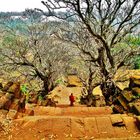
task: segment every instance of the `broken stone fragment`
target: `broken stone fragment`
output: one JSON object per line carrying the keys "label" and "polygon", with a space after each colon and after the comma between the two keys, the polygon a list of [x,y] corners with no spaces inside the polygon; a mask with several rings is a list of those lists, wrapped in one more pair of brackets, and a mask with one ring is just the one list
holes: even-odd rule
{"label": "broken stone fragment", "polygon": [[111,115],[111,121],[113,126],[119,126],[117,127],[125,126],[125,124],[122,118],[121,119],[121,115],[117,114],[113,114],[115,115]]}
{"label": "broken stone fragment", "polygon": [[12,119],[16,119],[18,114],[17,110],[10,109],[8,113],[7,114],[6,118],[12,120]]}

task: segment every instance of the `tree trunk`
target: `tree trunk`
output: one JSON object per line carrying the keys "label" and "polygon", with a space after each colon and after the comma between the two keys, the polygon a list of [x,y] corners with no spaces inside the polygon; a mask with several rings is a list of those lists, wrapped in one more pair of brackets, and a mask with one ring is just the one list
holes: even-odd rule
{"label": "tree trunk", "polygon": [[54,86],[52,81],[50,80],[52,79],[44,78],[43,83],[43,92],[44,90],[43,96],[47,95],[49,92],[53,90]]}
{"label": "tree trunk", "polygon": [[104,97],[105,97],[105,100],[107,105],[111,105],[113,101],[120,91],[118,89],[114,83],[111,79],[106,79],[106,81],[102,82],[100,86],[101,89]]}

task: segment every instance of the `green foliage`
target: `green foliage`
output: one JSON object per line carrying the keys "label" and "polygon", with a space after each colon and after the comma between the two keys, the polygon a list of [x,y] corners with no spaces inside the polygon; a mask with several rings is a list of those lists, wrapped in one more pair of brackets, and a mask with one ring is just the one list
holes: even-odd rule
{"label": "green foliage", "polygon": [[39,102],[40,101],[44,100],[43,99],[43,98],[40,94],[38,97]]}
{"label": "green foliage", "polygon": [[64,83],[63,79],[58,79],[54,82],[58,85],[61,84],[65,84]]}
{"label": "green foliage", "polygon": [[27,91],[27,86],[25,84],[21,86],[21,92],[23,93],[27,93],[28,89]]}
{"label": "green foliage", "polygon": [[16,42],[15,36],[9,35],[7,35],[3,37],[3,41],[2,44],[5,45],[5,44],[8,45],[13,46]]}
{"label": "green foliage", "polygon": [[135,58],[134,63],[135,61],[134,65],[134,69],[140,69],[140,56],[139,56]]}
{"label": "green foliage", "polygon": [[30,97],[29,90],[28,92],[27,85],[23,84],[20,88],[21,92],[26,96],[26,101],[27,103]]}
{"label": "green foliage", "polygon": [[129,35],[126,39],[127,43],[128,41],[130,45],[139,46],[140,46],[140,36],[135,36]]}

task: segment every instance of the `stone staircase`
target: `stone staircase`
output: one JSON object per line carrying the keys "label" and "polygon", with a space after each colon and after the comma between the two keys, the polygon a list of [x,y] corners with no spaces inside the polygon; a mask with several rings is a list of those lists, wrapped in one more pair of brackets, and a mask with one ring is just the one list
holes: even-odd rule
{"label": "stone staircase", "polygon": [[11,133],[10,131],[11,140],[86,140],[109,139],[113,140],[112,139],[116,140],[120,139],[125,140],[125,139],[130,140],[140,140],[140,132],[137,126],[140,125],[140,124],[136,124],[136,119],[133,117],[129,116],[125,114],[112,114],[112,109],[109,107],[90,107],[80,106],[70,107],[66,105],[61,105],[57,107],[44,107],[38,106],[33,109],[34,111],[34,116],[28,116],[14,120],[13,121],[11,125]]}

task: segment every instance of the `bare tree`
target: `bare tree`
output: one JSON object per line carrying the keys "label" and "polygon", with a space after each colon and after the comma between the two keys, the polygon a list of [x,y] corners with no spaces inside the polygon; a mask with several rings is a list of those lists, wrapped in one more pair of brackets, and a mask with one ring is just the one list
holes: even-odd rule
{"label": "bare tree", "polygon": [[[128,65],[132,63],[131,58],[140,53],[139,47],[135,47],[131,45],[126,45],[125,39],[126,39],[128,35],[133,35],[138,28],[140,24],[140,0],[52,0],[42,1],[43,5],[48,9],[48,12],[53,13],[54,16],[60,19],[67,21],[66,19],[72,17],[77,30],[69,31],[69,33],[74,32],[72,38],[65,38],[66,41],[70,41],[75,44],[88,59],[84,59],[90,62],[99,69],[102,81],[101,82],[101,88],[105,97],[107,102],[111,101],[110,100],[110,95],[114,94],[110,89],[115,88],[113,77],[117,70],[123,66]],[[62,15],[57,15],[57,11],[61,10],[66,11],[66,14]],[[80,39],[80,38],[82,38],[82,44]],[[44,11],[38,9],[42,12]],[[89,48],[90,45],[90,50]]]}
{"label": "bare tree", "polygon": [[1,58],[3,58],[3,60],[1,64],[1,67],[8,69],[18,70],[20,71],[29,77],[33,78],[37,78],[41,81],[42,81],[43,90],[44,90],[46,94],[51,91],[54,87],[54,83],[56,79],[57,78],[62,74],[64,74],[66,68],[69,62],[70,56],[70,51],[68,47],[66,48],[64,43],[63,43],[57,40],[55,36],[53,32],[54,32],[55,28],[49,25],[48,23],[44,22],[39,22],[36,23],[33,18],[33,16],[31,22],[27,24],[26,29],[23,33],[19,32],[16,35],[16,31],[14,34],[4,34],[3,38],[8,37],[6,36],[10,37],[10,41],[9,39],[8,42],[3,41],[3,46],[1,49]]}

